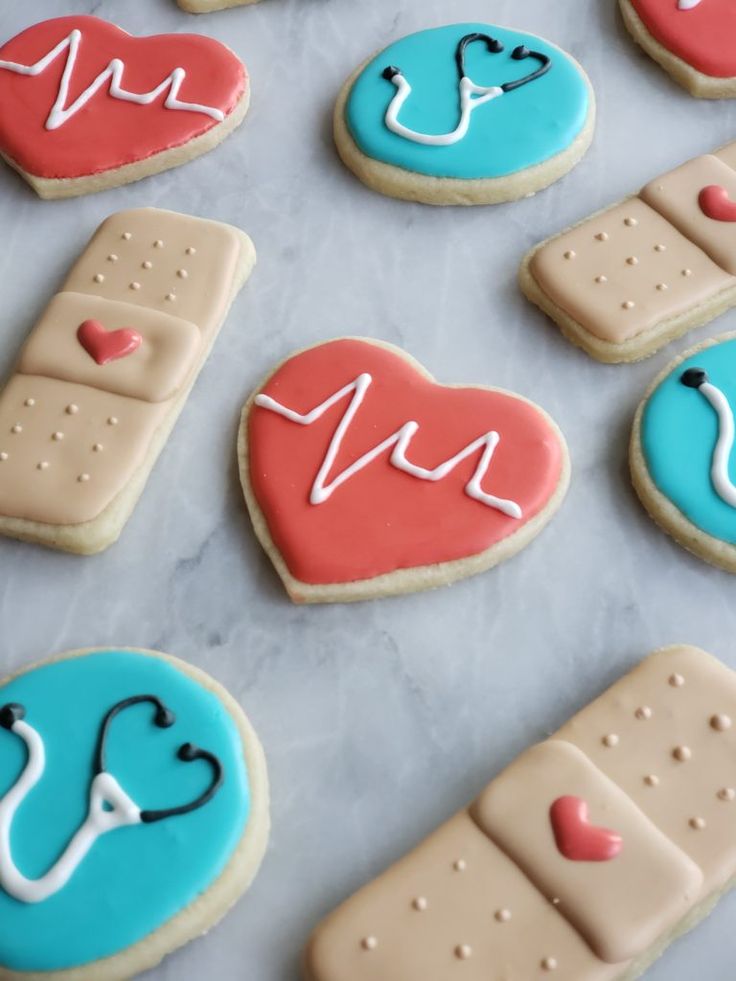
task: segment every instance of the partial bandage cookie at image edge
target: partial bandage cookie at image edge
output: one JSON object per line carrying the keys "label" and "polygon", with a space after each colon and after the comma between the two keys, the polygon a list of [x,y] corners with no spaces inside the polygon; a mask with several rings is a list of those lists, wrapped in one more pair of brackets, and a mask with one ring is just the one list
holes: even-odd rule
{"label": "partial bandage cookie at image edge", "polygon": [[48,305],[23,348],[14,371],[0,396],[0,531],[53,545],[54,527],[85,526],[99,518],[146,465],[152,466],[157,440],[170,427],[207,356],[232,299],[251,267],[255,256],[249,238],[238,230],[224,224],[153,209],[116,213],[102,224],[58,293]]}
{"label": "partial bandage cookie at image edge", "polygon": [[664,344],[736,305],[736,143],[713,154],[698,157],[646,184],[638,194],[599,213],[535,247],[522,262],[521,285],[528,297],[557,323],[569,339],[600,360],[612,362],[628,361],[649,355]]}
{"label": "partial bandage cookie at image edge", "polygon": [[307,981],[448,981],[462,970],[462,979],[562,977],[576,981],[633,981],[678,935],[705,915],[736,874],[736,791],[732,788],[736,729],[736,674],[703,651],[684,646],[657,651],[544,742],[521,754],[476,800],[385,873],[348,900],[317,929],[306,952],[305,969]]}

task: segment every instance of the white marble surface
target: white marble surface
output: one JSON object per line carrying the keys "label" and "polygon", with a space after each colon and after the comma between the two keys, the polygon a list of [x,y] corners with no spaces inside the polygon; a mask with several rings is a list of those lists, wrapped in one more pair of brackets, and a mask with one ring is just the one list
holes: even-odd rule
{"label": "white marble surface", "polygon": [[[31,5],[5,1],[0,7],[0,38],[9,37],[33,20],[81,9],[114,20],[133,33],[201,30],[231,44],[252,70],[254,101],[246,125],[215,152],[183,168],[130,187],[70,202],[42,203],[6,168],[0,169],[0,223],[7,246],[0,254],[2,371],[8,368],[30,326],[92,230],[110,211],[148,204],[223,219],[246,228],[259,249],[259,266],[242,294],[121,541],[102,556],[82,559],[0,541],[0,668],[9,670],[64,648],[107,644],[151,646],[175,653],[210,671],[239,697],[262,737],[269,759],[273,794],[273,832],[267,858],[253,890],[209,936],[174,955],[149,976],[156,981],[296,980],[302,943],[319,917],[472,797],[502,765],[560,723],[654,647],[676,641],[696,642],[736,666],[734,580],[685,554],[654,527],[637,503],[627,477],[626,442],[633,410],[651,376],[690,341],[682,341],[635,367],[603,367],[575,350],[521,297],[515,282],[517,263],[529,245],[637,187],[655,173],[736,136],[736,105],[696,103],[631,45],[609,0],[269,0],[260,5],[193,19],[168,0],[37,0]],[[239,406],[261,375],[290,350],[347,332],[380,337],[405,346],[442,380],[497,384],[533,396],[557,418],[568,438],[575,468],[571,493],[560,515],[529,549],[500,569],[433,594],[345,607],[300,609],[291,605],[252,535],[237,481],[234,445]],[[587,68],[597,91],[600,115],[595,146],[574,174],[533,200],[495,208],[439,210],[389,201],[366,190],[339,164],[330,141],[330,110],[340,83],[367,54],[400,34],[456,19],[486,20],[539,32],[572,52]],[[697,932],[677,944],[648,975],[654,981],[733,979],[733,896]],[[690,340],[736,327],[732,313]]]}

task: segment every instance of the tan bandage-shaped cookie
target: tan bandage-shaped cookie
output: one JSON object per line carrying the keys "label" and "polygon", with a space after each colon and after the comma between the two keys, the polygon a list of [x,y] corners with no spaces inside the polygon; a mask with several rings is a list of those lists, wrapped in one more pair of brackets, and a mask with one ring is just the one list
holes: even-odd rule
{"label": "tan bandage-shaped cookie", "polygon": [[456,976],[471,981],[530,981],[554,976],[577,981],[633,981],[683,931],[705,916],[736,874],[736,792],[732,767],[736,745],[736,674],[708,655],[692,647],[673,647],[653,654],[545,742],[530,749],[498,776],[471,806],[453,818],[386,873],[348,900],[317,929],[308,947],[305,964],[307,981],[448,981]]}
{"label": "tan bandage-shaped cookie", "polygon": [[696,158],[647,184],[639,194],[605,210],[535,247],[523,260],[519,280],[525,295],[556,322],[566,337],[597,359],[608,363],[629,362],[646,357],[670,341],[716,317],[736,303],[736,143],[716,153]]}
{"label": "tan bandage-shaped cookie", "polygon": [[178,5],[185,11],[192,13],[204,13],[227,9],[237,6],[250,5],[259,2],[259,0],[177,0]]}
{"label": "tan bandage-shaped cookie", "polygon": [[238,229],[219,223],[150,208],[117,213],[102,224],[59,292],[49,304],[21,352],[14,374],[0,395],[0,533],[79,553],[99,552],[117,539],[134,505],[219,331],[233,298],[252,270],[256,256],[250,239]]}

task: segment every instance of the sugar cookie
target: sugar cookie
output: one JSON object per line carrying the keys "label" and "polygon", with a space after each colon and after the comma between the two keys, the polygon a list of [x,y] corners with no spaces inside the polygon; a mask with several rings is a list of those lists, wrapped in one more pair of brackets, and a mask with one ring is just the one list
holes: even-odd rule
{"label": "sugar cookie", "polygon": [[633,482],[641,501],[655,521],[681,545],[706,561],[732,572],[736,572],[736,487],[733,482],[734,407],[736,403],[736,334],[727,334],[699,345],[682,355],[663,371],[650,388],[637,412],[631,441],[630,458]]}
{"label": "sugar cookie", "polygon": [[206,13],[231,8],[236,6],[249,5],[260,1],[258,0],[177,0],[177,2],[182,9],[191,13]]}
{"label": "sugar cookie", "polygon": [[227,47],[209,37],[181,34],[136,38],[107,22],[91,16],[77,15],[46,20],[29,28],[0,47],[0,155],[44,198],[72,197],[128,183],[185,163],[214,148],[242,122],[249,105],[250,85],[244,65]]}
{"label": "sugar cookie", "polygon": [[90,649],[72,652],[26,670],[2,683],[0,706],[0,974],[7,979],[44,978],[50,981],[113,981],[132,977],[157,964],[167,953],[208,931],[249,887],[264,854],[270,826],[266,764],[257,736],[236,701],[212,678],[180,660],[153,651]]}
{"label": "sugar cookie", "polygon": [[736,674],[715,659],[696,648],[681,646],[655,652],[546,741],[523,753],[479,797],[385,873],[346,902],[318,928],[309,945],[305,962],[307,981],[445,981],[456,974],[473,981],[496,977],[629,981],[640,976],[675,938],[705,916],[736,876],[736,825],[734,818],[733,760],[736,749]]}
{"label": "sugar cookie", "polygon": [[256,255],[250,239],[239,229],[220,223],[151,208],[116,213],[102,224],[26,342],[14,372],[0,396],[0,533],[81,554],[101,551],[117,539],[178,416],[226,316],[232,300],[252,270]]}
{"label": "sugar cookie", "polygon": [[525,257],[520,268],[520,285],[526,296],[556,322],[567,338],[598,360],[611,363],[629,362],[645,358],[673,339],[714,318],[736,304],[736,142],[712,154],[699,157],[651,181],[637,194],[534,247]]}
{"label": "sugar cookie", "polygon": [[391,345],[359,338],[341,338],[297,353],[280,365],[250,397],[243,411],[238,444],[241,480],[255,531],[295,603],[352,601],[437,587],[485,570],[515,554],[535,537],[560,506],[569,482],[569,458],[563,436],[553,421],[537,406],[518,395],[492,388],[440,386],[414,359]]}
{"label": "sugar cookie", "polygon": [[708,98],[731,98],[736,96],[736,53],[733,42],[736,31],[736,8],[731,0],[619,0],[624,22],[637,43],[679,83],[697,97]]}
{"label": "sugar cookie", "polygon": [[342,160],[368,187],[393,197],[439,205],[499,203],[531,195],[562,177],[578,163],[592,142],[595,119],[594,92],[582,68],[564,51],[539,37],[484,24],[457,24],[419,32],[395,42],[357,70],[340,92],[334,115],[335,141]]}

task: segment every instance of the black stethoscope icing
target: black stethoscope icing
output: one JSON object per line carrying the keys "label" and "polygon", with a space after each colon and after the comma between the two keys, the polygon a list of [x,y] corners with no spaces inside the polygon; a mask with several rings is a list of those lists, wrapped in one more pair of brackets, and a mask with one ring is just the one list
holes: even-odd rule
{"label": "black stethoscope icing", "polygon": [[222,765],[214,754],[186,742],[179,749],[176,756],[183,762],[205,760],[213,771],[209,787],[192,802],[171,808],[156,810],[142,810],[122,788],[116,778],[106,770],[106,745],[111,723],[120,712],[139,703],[150,702],[155,708],[153,723],[160,728],[168,728],[176,722],[174,714],[155,695],[138,695],[119,701],[106,715],[101,726],[90,787],[88,814],[57,861],[45,875],[33,881],[22,875],[13,861],[10,838],[13,820],[18,808],[42,776],[45,769],[45,748],[41,736],[25,719],[25,707],[13,703],[0,707],[0,726],[22,738],[27,748],[27,762],[19,778],[0,802],[0,885],[10,895],[22,902],[35,903],[45,900],[64,887],[97,840],[103,835],[118,828],[139,824],[148,824],[196,810],[212,799],[224,781]]}
{"label": "black stethoscope icing", "polygon": [[413,89],[399,68],[390,65],[383,72],[383,77],[394,84],[397,90],[386,112],[385,119],[386,126],[396,134],[414,142],[430,146],[442,146],[451,145],[463,139],[468,131],[473,111],[480,106],[504,94],[515,90],[543,76],[551,68],[551,59],[546,55],[529,49],[523,45],[517,46],[511,54],[512,60],[521,61],[531,57],[540,62],[539,67],[523,78],[488,87],[478,85],[466,74],[465,61],[466,49],[475,42],[483,42],[491,54],[501,53],[504,49],[503,43],[485,34],[474,33],[463,36],[457,47],[455,57],[459,80],[459,99],[460,115],[458,124],[452,132],[444,134],[427,134],[410,129],[399,122],[398,117]]}

